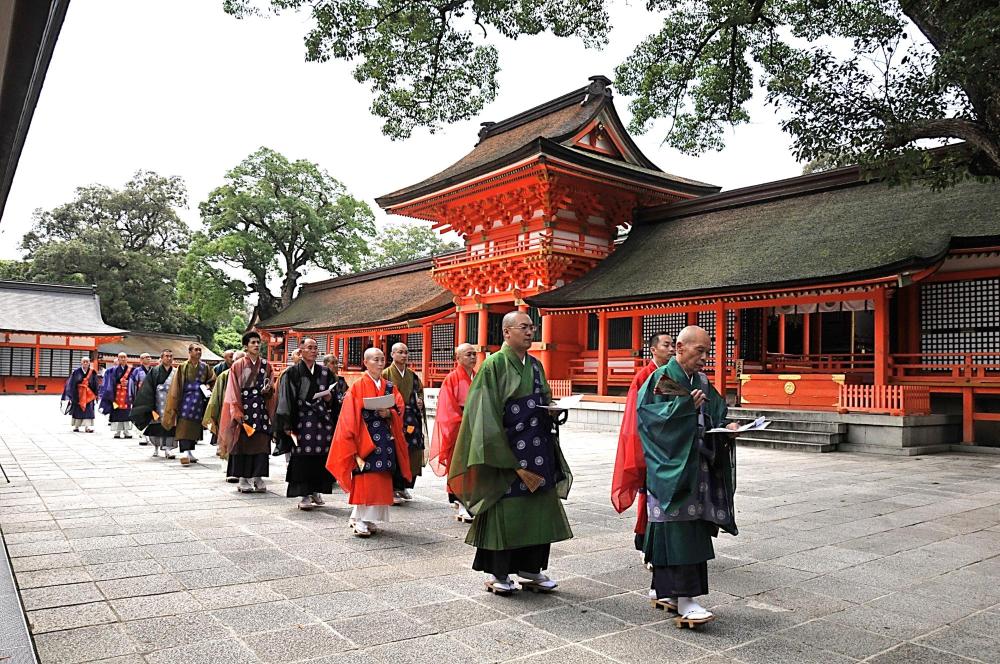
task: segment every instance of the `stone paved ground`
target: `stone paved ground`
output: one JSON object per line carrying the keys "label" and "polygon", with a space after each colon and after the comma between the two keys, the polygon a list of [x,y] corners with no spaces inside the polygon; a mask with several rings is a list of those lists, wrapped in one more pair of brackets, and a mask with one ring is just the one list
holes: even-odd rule
{"label": "stone paved ground", "polygon": [[[42,661],[54,664],[94,661],[155,664],[307,661],[319,663],[532,661],[545,662],[789,662],[1000,662],[1000,458],[955,455],[899,459],[846,454],[819,455],[739,449],[739,538],[722,537],[710,569],[710,605],[720,619],[700,632],[677,629],[643,600],[649,577],[631,547],[630,518],[616,516],[607,500],[614,441],[608,434],[565,432],[565,448],[577,479],[567,509],[577,537],[553,547],[551,571],[562,583],[558,595],[499,598],[484,593],[479,574],[468,571],[473,552],[462,541],[466,529],[452,521],[439,478],[421,478],[415,502],[393,510],[393,523],[372,540],[353,539],[346,526],[347,510],[341,493],[322,512],[298,513],[276,480],[266,495],[237,495],[206,446],[199,446],[205,463],[189,468],[149,456],[149,448],[111,439],[104,424],[92,435],[70,433],[53,397],[1,396],[0,401],[0,461],[13,483],[0,486],[0,523]],[[273,464],[273,477],[284,476],[281,464]]]}

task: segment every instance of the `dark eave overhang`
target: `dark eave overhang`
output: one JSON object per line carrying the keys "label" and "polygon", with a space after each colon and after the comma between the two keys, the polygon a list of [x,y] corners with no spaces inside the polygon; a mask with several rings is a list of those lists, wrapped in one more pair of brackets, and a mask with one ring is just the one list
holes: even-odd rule
{"label": "dark eave overhang", "polygon": [[0,65],[2,69],[0,89],[0,220],[8,198],[17,166],[57,39],[64,20],[69,0],[5,0],[0,11],[0,17],[10,20],[7,33],[0,29]]}
{"label": "dark eave overhang", "polygon": [[714,185],[696,184],[674,179],[667,174],[657,175],[632,168],[625,162],[619,163],[591,158],[584,151],[572,149],[550,139],[537,138],[527,144],[497,159],[401,195],[389,195],[375,199],[378,205],[389,212],[418,199],[426,197],[536,156],[550,156],[573,164],[679,193],[700,196],[716,193],[719,188]]}
{"label": "dark eave overhang", "polygon": [[571,310],[590,307],[628,303],[645,304],[668,300],[706,299],[724,297],[738,298],[743,295],[760,291],[786,290],[796,291],[818,287],[836,288],[840,284],[855,284],[859,282],[882,280],[901,276],[930,268],[936,268],[952,250],[997,246],[1000,242],[999,236],[953,237],[946,248],[935,256],[925,257],[916,256],[870,269],[803,279],[757,283],[738,286],[730,286],[639,295],[626,295],[607,298],[598,298],[568,303],[554,303],[545,300],[546,293],[525,299],[529,304],[548,311]]}
{"label": "dark eave overhang", "polygon": [[293,323],[285,323],[273,325],[263,324],[258,325],[259,330],[276,331],[291,329],[298,331],[335,331],[374,328],[405,323],[435,315],[454,307],[453,303],[449,302],[439,306],[419,311],[409,311],[403,314],[388,319],[336,326],[312,325],[307,321],[300,321]]}
{"label": "dark eave overhang", "polygon": [[723,210],[802,196],[808,194],[860,185],[869,184],[875,181],[863,179],[859,166],[849,166],[819,173],[796,177],[735,189],[684,201],[645,208],[639,211],[636,216],[636,224],[653,223]]}

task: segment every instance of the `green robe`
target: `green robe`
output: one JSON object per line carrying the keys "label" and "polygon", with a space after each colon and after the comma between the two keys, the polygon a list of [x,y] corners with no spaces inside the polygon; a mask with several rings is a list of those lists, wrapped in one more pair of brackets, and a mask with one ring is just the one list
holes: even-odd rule
{"label": "green robe", "polygon": [[[694,499],[699,489],[699,466],[703,460],[697,445],[698,413],[690,396],[666,396],[653,393],[657,381],[665,374],[687,390],[702,389],[708,397],[705,407],[705,429],[723,426],[727,413],[726,401],[711,384],[693,383],[674,358],[669,363],[655,371],[640,389],[637,399],[637,424],[646,460],[646,484],[649,491],[658,500],[660,509],[666,514],[683,512],[680,508]],[[679,520],[648,523],[644,549],[647,561],[656,566],[697,564],[715,557],[711,538],[717,535],[720,527],[734,535],[738,533],[731,509],[721,524],[694,517],[679,516]],[[717,486],[724,490],[731,507],[735,490],[735,457],[732,444],[727,434],[709,436],[715,438],[716,452],[715,460],[708,468]]]}
{"label": "green robe", "polygon": [[[572,483],[572,475],[560,449],[558,439],[553,437],[554,457],[564,476],[554,489],[540,490],[530,495],[501,499],[517,477],[518,462],[511,449],[503,423],[506,401],[531,395],[533,388],[533,374],[530,362],[523,362],[505,343],[500,351],[487,358],[475,375],[467,396],[462,419],[449,469],[449,487],[475,517],[466,539],[467,544],[490,550],[505,550],[566,540],[573,536],[560,499],[566,499]],[[551,392],[539,363],[543,393],[550,398]]]}

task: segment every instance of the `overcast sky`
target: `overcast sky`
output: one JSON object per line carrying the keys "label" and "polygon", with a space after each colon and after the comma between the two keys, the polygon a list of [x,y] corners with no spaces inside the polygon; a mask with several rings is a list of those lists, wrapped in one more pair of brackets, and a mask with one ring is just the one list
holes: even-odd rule
{"label": "overcast sky", "polygon": [[[434,135],[420,129],[407,141],[392,141],[380,134],[381,121],[369,113],[370,90],[353,80],[347,62],[305,63],[302,39],[308,26],[306,14],[239,21],[223,13],[221,0],[72,0],[59,38],[16,174],[0,230],[0,258],[17,258],[20,238],[30,228],[33,209],[50,208],[71,200],[75,187],[95,183],[119,187],[139,168],[182,177],[187,184],[191,203],[183,218],[195,226],[198,222],[197,203],[222,182],[225,172],[263,144],[294,158],[314,160],[372,206],[380,220],[389,219],[375,207],[374,198],[423,179],[459,159],[474,146],[480,121],[497,121],[586,84],[589,76],[601,73],[614,78],[614,69],[655,24],[641,2],[613,5],[611,44],[604,51],[586,50],[578,42],[545,36],[500,42],[500,94],[479,118],[450,126]],[[753,123],[730,132],[727,149],[692,159],[660,145],[662,131],[634,137],[645,154],[667,172],[732,188],[798,175],[800,171],[770,109],[757,109]],[[616,96],[617,109],[628,122],[627,98]]]}

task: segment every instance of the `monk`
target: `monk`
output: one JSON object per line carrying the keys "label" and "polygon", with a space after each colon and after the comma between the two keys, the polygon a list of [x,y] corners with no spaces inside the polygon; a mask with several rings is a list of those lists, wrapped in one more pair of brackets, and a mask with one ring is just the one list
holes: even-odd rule
{"label": "monk", "polygon": [[179,366],[168,392],[163,417],[163,426],[174,431],[181,455],[180,461],[183,466],[198,462],[193,453],[196,445],[202,439],[204,412],[215,381],[214,371],[209,365],[201,360],[202,346],[192,342],[188,347],[188,359]]}
{"label": "monk", "polygon": [[408,358],[408,347],[402,342],[393,345],[390,354],[393,362],[382,373],[382,377],[392,382],[400,392],[404,401],[403,422],[403,431],[408,450],[408,458],[403,460],[409,464],[411,479],[406,480],[397,472],[394,478],[394,504],[413,499],[412,489],[415,485],[416,477],[421,475],[424,463],[425,447],[424,441],[426,426],[424,413],[423,388],[419,377],[407,366]]}
{"label": "monk", "polygon": [[166,407],[167,396],[176,374],[173,364],[173,355],[170,349],[162,349],[160,356],[160,362],[148,371],[136,395],[130,415],[134,425],[146,435],[154,449],[152,456],[157,458],[162,447],[166,459],[176,458],[173,451],[176,447],[175,430],[171,427],[165,427],[162,420]]}
{"label": "monk", "polygon": [[645,456],[648,524],[644,544],[645,561],[653,567],[653,584],[658,604],[679,614],[675,621],[693,625],[714,620],[714,616],[694,599],[708,593],[707,561],[715,557],[712,540],[720,530],[737,535],[733,502],[735,487],[735,448],[730,434],[704,434],[706,430],[723,426],[732,430],[739,426],[735,423],[726,424],[727,407],[724,397],[718,393],[702,372],[711,347],[709,334],[699,326],[688,326],[676,338],[676,356],[652,374],[639,391],[637,399],[637,425]]}
{"label": "monk", "polygon": [[[402,427],[403,399],[398,389],[382,376],[385,360],[384,353],[378,348],[369,348],[364,352],[363,360],[365,371],[361,378],[350,387],[343,401],[326,467],[349,496],[348,503],[354,506],[349,522],[358,537],[370,537],[375,531],[375,523],[389,521],[389,508],[393,503],[393,474],[398,470],[406,480],[411,479],[407,446]],[[391,394],[394,404],[389,408],[367,409],[363,401],[367,397],[377,397]]]}
{"label": "monk", "polygon": [[132,439],[131,430],[130,412],[138,385],[134,377],[138,374],[133,367],[129,365],[127,353],[122,352],[117,355],[115,364],[106,370],[100,396],[100,411],[109,417],[109,425],[116,439],[123,438]]}
{"label": "monk", "polygon": [[287,496],[300,498],[297,508],[306,512],[326,504],[321,494],[332,494],[334,479],[325,466],[331,446],[334,430],[348,387],[338,374],[317,362],[318,344],[313,338],[305,338],[301,345],[301,361],[283,372],[279,383],[276,416],[277,436],[285,449],[290,449],[286,470]]}
{"label": "monk", "polygon": [[547,568],[551,543],[571,539],[572,533],[561,500],[567,497],[573,478],[562,454],[549,409],[551,393],[540,362],[528,354],[535,328],[528,314],[516,310],[504,316],[502,323],[504,343],[500,351],[486,358],[471,384],[448,473],[448,485],[474,518],[465,542],[477,548],[472,568],[487,573],[486,590],[505,596],[518,589],[510,574],[520,576],[520,587],[541,593],[555,590],[557,583],[541,572]]}
{"label": "monk", "polygon": [[[472,344],[464,343],[456,347],[454,353],[456,365],[443,381],[439,391],[434,426],[428,455],[431,469],[437,476],[446,476],[460,425],[468,391],[475,374],[474,368],[477,360],[476,349]],[[461,522],[471,523],[473,517],[449,488],[448,495],[449,502],[459,510],[456,517]]]}
{"label": "monk", "polygon": [[[673,337],[661,331],[650,336],[648,342],[651,359],[649,363],[637,372],[629,387],[620,432],[612,482],[611,497],[612,504],[618,513],[622,513],[634,503],[637,495],[642,494],[637,504],[637,517],[635,529],[635,548],[642,553],[646,524],[645,475],[646,471],[642,444],[636,428],[636,403],[638,391],[653,372],[668,362],[675,352]],[[650,597],[655,600],[655,591],[650,590]]]}
{"label": "monk", "polygon": [[62,400],[66,404],[64,412],[70,415],[74,432],[79,432],[82,425],[87,433],[93,433],[95,402],[97,400],[98,380],[89,358],[85,357],[81,360],[80,367],[75,368],[65,383]]}
{"label": "monk", "polygon": [[[231,365],[224,362],[216,364],[216,368],[223,366],[221,372],[216,372],[216,381],[214,389],[205,410],[202,423],[212,434],[212,445],[218,445],[218,436],[223,403],[230,374]],[[242,350],[237,350],[228,358],[233,362],[242,358],[246,353]],[[237,483],[239,478],[229,476],[227,467],[227,483]],[[221,453],[217,450],[216,454],[221,457]]]}
{"label": "monk", "polygon": [[255,331],[249,331],[242,338],[244,357],[234,362],[230,369],[220,414],[218,442],[220,456],[227,458],[227,477],[237,477],[239,482],[237,488],[240,493],[266,493],[265,477],[269,477],[269,463],[272,435],[274,431],[274,414],[277,401],[272,366],[261,354],[261,335]]}

